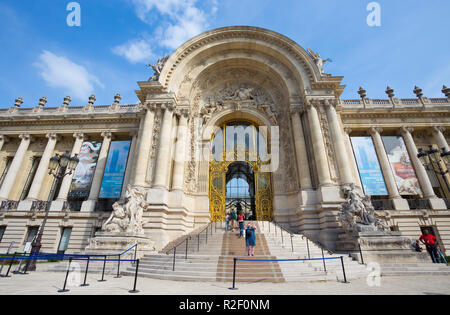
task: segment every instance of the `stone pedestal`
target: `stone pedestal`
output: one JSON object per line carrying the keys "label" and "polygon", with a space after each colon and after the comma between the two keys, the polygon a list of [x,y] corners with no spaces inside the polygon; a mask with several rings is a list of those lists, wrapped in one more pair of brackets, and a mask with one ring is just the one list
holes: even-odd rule
{"label": "stone pedestal", "polygon": [[361,246],[361,249],[363,254],[364,262],[391,263],[404,263],[431,262],[426,252],[419,253],[414,251],[411,245],[412,245],[413,240],[402,236],[400,232],[391,232],[388,234],[381,232],[368,232],[343,233],[339,235],[339,239],[337,243],[337,250],[344,252],[354,252],[353,256],[359,260],[360,260],[358,242]]}
{"label": "stone pedestal", "polygon": [[[116,233],[98,232],[95,238],[89,239],[89,244],[85,250],[85,254],[94,254],[98,255],[107,254],[111,255],[116,254],[120,254],[137,244],[137,258],[141,258],[144,256],[155,252],[155,249],[153,241],[145,235],[139,235],[127,233]],[[134,248],[129,253],[129,254],[122,257],[122,259],[134,259]]]}

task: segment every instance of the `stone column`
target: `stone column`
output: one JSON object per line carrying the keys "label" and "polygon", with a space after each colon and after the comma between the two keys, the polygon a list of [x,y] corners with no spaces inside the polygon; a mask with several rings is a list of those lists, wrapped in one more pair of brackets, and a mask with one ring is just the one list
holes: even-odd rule
{"label": "stone column", "polygon": [[164,111],[161,130],[160,137],[159,145],[157,155],[155,170],[154,188],[167,188],[167,174],[168,170],[167,165],[167,159],[169,159],[170,148],[172,127],[173,115],[173,111],[174,109],[172,105],[163,105],[162,110]]}
{"label": "stone column", "polygon": [[[58,195],[57,199],[52,202],[51,211],[62,211],[64,208],[64,203],[68,200],[68,196],[71,186],[74,174],[74,171],[71,175],[67,175],[63,178]],[[75,139],[71,154],[70,156],[79,155],[83,144],[87,138],[84,133],[76,133],[72,135]]]}
{"label": "stone column", "polygon": [[102,180],[106,165],[109,150],[112,139],[112,133],[108,131],[101,133],[103,139],[102,146],[100,151],[98,160],[96,168],[94,174],[88,200],[83,203],[81,211],[86,212],[94,211],[99,196]]}
{"label": "stone column", "polygon": [[177,132],[177,136],[175,152],[175,163],[173,173],[172,184],[173,182],[172,189],[175,190],[183,190],[184,178],[184,168],[186,160],[186,147],[188,132],[188,111],[186,110],[181,113],[179,120],[179,124]]}
{"label": "stone column", "polygon": [[435,139],[439,147],[439,149],[445,148],[448,151],[450,151],[450,146],[449,146],[443,133],[444,131],[445,133],[446,128],[441,126],[436,126],[432,128],[432,132]]}
{"label": "stone column", "polygon": [[136,146],[136,159],[134,165],[134,169],[131,176],[130,181],[131,185],[142,186],[149,186],[146,182],[146,177],[148,164],[150,156],[152,145],[153,133],[155,117],[155,113],[156,107],[153,105],[147,105],[145,116],[141,123],[137,139]]}
{"label": "stone column", "polygon": [[432,209],[446,209],[445,201],[438,199],[434,192],[432,185],[425,168],[422,164],[417,156],[418,155],[418,151],[411,133],[415,130],[410,127],[401,127],[400,131],[402,135],[409,154],[410,159],[413,165],[420,185],[425,198],[430,199],[430,204]]}
{"label": "stone column", "polygon": [[138,134],[137,132],[134,132],[130,133],[131,138],[132,137],[127,165],[126,167],[124,180],[123,182],[123,186],[121,194],[122,198],[124,196],[127,189],[127,186],[130,182],[131,175],[133,163],[132,161],[134,156],[135,156]]}
{"label": "stone column", "polygon": [[[62,182],[57,199],[59,201],[67,201],[68,195],[74,174],[70,175],[68,175],[63,178]],[[75,138],[75,142],[71,153],[71,157],[75,155],[79,155],[82,147],[82,145],[86,139],[85,135],[82,133],[76,133],[72,136]]]}
{"label": "stone column", "polygon": [[351,142],[350,135],[352,131],[352,129],[347,127],[343,129],[345,133],[344,139],[345,145],[348,153],[350,164],[351,162],[351,167],[355,184],[358,188],[360,188],[361,192],[363,192],[363,186],[360,178],[358,166],[356,161]]}
{"label": "stone column", "polygon": [[384,177],[389,196],[393,203],[394,209],[399,210],[409,210],[409,206],[406,200],[405,200],[400,196],[397,185],[395,181],[394,175],[389,161],[380,134],[383,130],[382,128],[377,128],[373,127],[369,129],[369,133],[372,137],[382,172],[383,172]]}
{"label": "stone column", "polygon": [[317,110],[316,108],[317,104],[314,104],[310,101],[307,106],[307,111],[310,128],[312,143],[314,150],[314,157],[316,164],[318,176],[319,184],[321,186],[331,186],[332,184],[329,167],[327,155],[323,138],[323,134],[320,123]]}
{"label": "stone column", "polygon": [[2,186],[0,190],[0,200],[8,200],[11,191],[15,181],[16,177],[19,172],[23,162],[24,158],[32,139],[31,135],[27,134],[28,133],[23,133],[18,137],[22,140],[12,162],[8,172],[5,178]]}
{"label": "stone column", "polygon": [[346,150],[342,133],[342,130],[337,113],[332,101],[328,100],[329,101],[325,101],[326,111],[331,133],[332,140],[334,147],[342,185],[348,185],[355,182],[351,171],[349,160],[350,160]]}
{"label": "stone column", "polygon": [[300,115],[303,108],[298,108],[291,111],[291,117],[294,135],[294,139],[297,161],[298,174],[299,178],[300,185],[302,190],[312,189],[312,184],[310,171],[306,145],[304,136],[303,127]]}
{"label": "stone column", "polygon": [[40,161],[38,168],[35,174],[34,179],[27,197],[27,201],[37,201],[38,199],[40,190],[45,177],[48,173],[48,168],[51,157],[52,158],[56,144],[58,140],[58,135],[55,133],[50,133],[45,136],[49,139],[43,154]]}

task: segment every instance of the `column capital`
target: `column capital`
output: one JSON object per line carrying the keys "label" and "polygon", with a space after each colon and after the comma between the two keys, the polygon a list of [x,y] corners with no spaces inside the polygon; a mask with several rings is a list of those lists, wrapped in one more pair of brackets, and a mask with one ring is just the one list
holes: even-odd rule
{"label": "column capital", "polygon": [[302,114],[303,114],[305,110],[305,106],[303,105],[297,105],[299,106],[292,107],[290,112],[291,114],[291,116],[293,116],[297,114],[301,115]]}
{"label": "column capital", "polygon": [[59,141],[61,137],[56,133],[47,133],[46,135],[46,139],[47,137],[50,141],[51,140]]}
{"label": "column capital", "polygon": [[444,133],[446,130],[447,129],[443,126],[433,126],[432,128],[432,132],[435,133]]}
{"label": "column capital", "polygon": [[147,111],[154,112],[158,109],[157,108],[156,104],[155,104],[149,103],[151,104],[147,104],[143,105],[143,108]]}
{"label": "column capital", "polygon": [[84,141],[88,139],[88,136],[86,134],[82,133],[74,133],[73,136],[75,138],[79,140],[80,140]]}
{"label": "column capital", "polygon": [[136,130],[132,130],[134,131],[130,131],[129,134],[131,137],[137,137],[138,135],[138,131]]}
{"label": "column capital", "polygon": [[107,138],[112,140],[114,136],[113,135],[111,131],[103,131],[101,134],[101,135],[103,138]]}
{"label": "column capital", "polygon": [[173,112],[175,110],[176,106],[172,103],[164,103],[166,104],[162,104],[161,107],[162,110],[167,110]]}
{"label": "column capital", "polygon": [[370,135],[381,134],[383,132],[383,128],[379,127],[372,127],[368,129],[368,134]]}
{"label": "column capital", "polygon": [[412,127],[406,126],[402,126],[400,129],[400,133],[401,135],[410,134],[413,132],[414,132],[414,128]]}
{"label": "column capital", "polygon": [[4,143],[8,143],[10,139],[8,139],[10,138],[4,135],[0,135],[0,141],[3,141]]}
{"label": "column capital", "polygon": [[353,130],[349,127],[344,127],[344,131],[349,137],[350,135],[351,134]]}
{"label": "column capital", "polygon": [[331,108],[335,109],[337,105],[337,102],[333,99],[326,99],[322,101],[323,104],[326,109],[331,109]]}
{"label": "column capital", "polygon": [[307,100],[305,107],[308,111],[309,110],[313,108],[318,109],[319,105],[320,107],[321,101],[317,99],[309,99],[311,100]]}
{"label": "column capital", "polygon": [[23,133],[19,135],[19,139],[24,140],[29,140],[31,143],[34,139],[34,137],[28,133]]}

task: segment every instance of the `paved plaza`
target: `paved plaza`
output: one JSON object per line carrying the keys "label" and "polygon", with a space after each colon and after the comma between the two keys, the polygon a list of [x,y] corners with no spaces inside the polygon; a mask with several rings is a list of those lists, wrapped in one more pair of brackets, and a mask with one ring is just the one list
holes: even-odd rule
{"label": "paved plaza", "polygon": [[[371,287],[367,285],[366,279],[360,279],[354,280],[347,284],[336,282],[299,282],[277,283],[258,282],[252,283],[237,283],[238,290],[234,291],[228,290],[232,283],[210,282],[178,282],[145,278],[139,278],[137,288],[141,294],[152,295],[273,295],[316,295],[320,294],[331,295],[352,295],[356,294],[369,295],[450,295],[450,276],[409,276],[407,277],[381,277],[381,287]],[[134,281],[134,277],[124,277],[117,279],[110,275],[106,276],[106,282],[97,282],[102,276],[97,274],[89,275],[87,281],[88,287],[67,286],[70,292],[61,294],[56,292],[63,287],[65,274],[59,273],[38,272],[27,275],[13,275],[9,278],[0,278],[0,295],[34,295],[38,294],[47,295],[128,295]],[[84,278],[80,274],[81,282]]]}

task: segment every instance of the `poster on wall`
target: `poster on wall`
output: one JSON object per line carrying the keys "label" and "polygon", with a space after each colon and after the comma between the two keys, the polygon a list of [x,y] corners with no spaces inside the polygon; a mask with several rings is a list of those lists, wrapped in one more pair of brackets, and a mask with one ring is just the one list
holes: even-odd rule
{"label": "poster on wall", "polygon": [[85,198],[89,197],[89,193],[92,181],[97,163],[102,143],[103,142],[84,142],[80,151],[79,157],[79,163],[74,173],[73,180],[72,179],[71,189],[69,193],[69,198]]}
{"label": "poster on wall", "polygon": [[351,137],[351,141],[361,180],[365,194],[371,196],[383,196],[388,194],[383,175],[381,170],[376,152],[371,137]]}
{"label": "poster on wall", "polygon": [[129,153],[130,147],[130,141],[115,141],[111,143],[111,144],[101,186],[99,198],[104,199],[119,199],[121,195]]}
{"label": "poster on wall", "polygon": [[400,195],[420,195],[421,191],[420,186],[410,159],[406,146],[402,137],[392,136],[385,136],[382,137],[385,148],[395,179]]}

